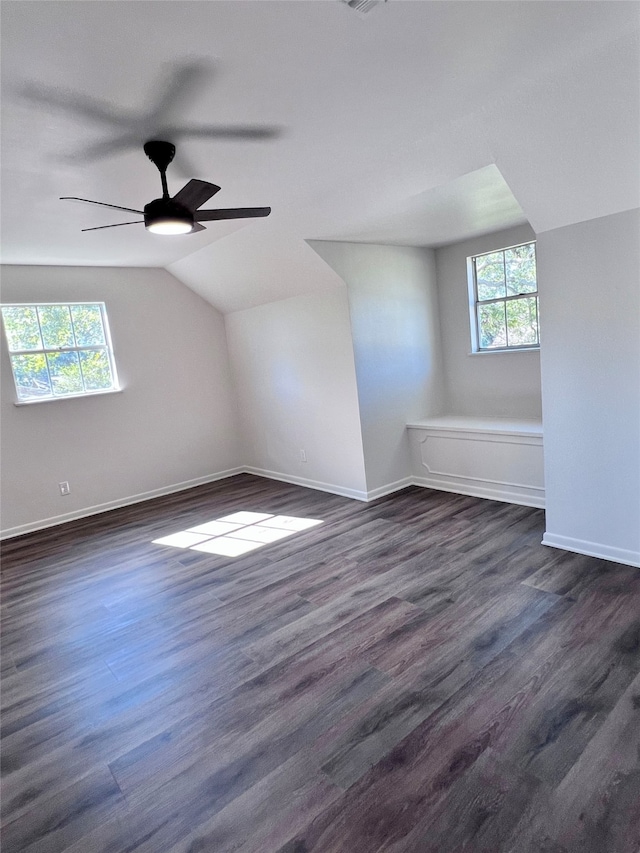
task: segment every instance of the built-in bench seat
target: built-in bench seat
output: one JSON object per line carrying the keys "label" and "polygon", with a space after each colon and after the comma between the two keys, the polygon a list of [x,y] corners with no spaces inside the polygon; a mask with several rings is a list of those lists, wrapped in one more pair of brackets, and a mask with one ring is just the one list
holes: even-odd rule
{"label": "built-in bench seat", "polygon": [[412,470],[415,483],[430,488],[538,507],[544,507],[543,431],[541,420],[527,419],[488,418],[447,415],[417,421],[407,424],[412,460]]}

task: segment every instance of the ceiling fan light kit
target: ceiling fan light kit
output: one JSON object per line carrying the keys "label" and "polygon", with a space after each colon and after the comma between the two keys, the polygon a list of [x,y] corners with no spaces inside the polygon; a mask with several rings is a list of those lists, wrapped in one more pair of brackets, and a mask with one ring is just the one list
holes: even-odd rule
{"label": "ceiling fan light kit", "polygon": [[200,206],[221,189],[218,185],[192,178],[173,198],[169,195],[166,177],[166,169],[175,156],[175,146],[171,143],[159,140],[151,140],[144,144],[144,151],[160,172],[163,193],[162,197],[149,202],[143,211],[76,197],[62,197],[62,200],[74,200],[143,215],[144,219],[85,229],[83,231],[99,230],[144,222],[145,228],[152,233],[163,235],[180,235],[205,230],[202,221],[249,218],[269,216],[271,207],[238,208],[199,210]]}
{"label": "ceiling fan light kit", "polygon": [[152,233],[167,235],[187,234],[193,231],[194,225],[194,216],[187,208],[169,199],[160,198],[153,201],[146,205],[144,209],[144,218],[145,228]]}

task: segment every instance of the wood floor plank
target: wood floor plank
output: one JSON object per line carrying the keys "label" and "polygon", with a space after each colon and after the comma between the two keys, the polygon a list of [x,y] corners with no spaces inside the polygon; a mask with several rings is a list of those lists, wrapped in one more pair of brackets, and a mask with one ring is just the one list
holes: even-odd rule
{"label": "wood floor plank", "polygon": [[[360,665],[348,665],[335,670],[320,698],[304,693],[285,705],[265,712],[254,725],[252,711],[248,708],[248,719],[243,714],[243,709],[237,701],[217,703],[205,713],[201,712],[164,731],[121,756],[109,765],[122,790],[129,795],[146,791],[152,786],[171,794],[173,780],[179,776],[220,778],[220,788],[226,792],[226,778],[234,778],[239,768],[247,768],[240,774],[244,778],[267,766],[269,773],[279,763],[310,743],[352,707],[360,704],[387,682],[387,677],[372,668]],[[204,749],[210,753],[203,759]],[[230,706],[231,714],[224,717]]]}
{"label": "wood floor plank", "polygon": [[191,853],[199,847],[203,850],[233,850],[239,853],[257,853],[278,848],[309,820],[326,808],[343,793],[322,775],[310,770],[306,755],[300,754],[284,764],[254,786],[244,795],[234,800],[208,823],[204,824],[173,848],[168,853]]}
{"label": "wood floor plank", "polygon": [[122,808],[124,801],[123,795],[106,765],[95,770],[72,785],[41,803],[37,809],[33,809],[4,826],[2,832],[2,842],[4,853],[59,853],[105,820],[108,815]]}
{"label": "wood floor plank", "polygon": [[543,799],[533,798],[526,806],[512,835],[516,842],[504,844],[510,852],[522,849],[543,851],[556,837],[566,853],[611,853],[636,853],[640,846],[640,674],[629,686],[567,774],[555,789],[545,788]]}
{"label": "wood floor plank", "polygon": [[[402,670],[403,675],[394,679],[392,683],[358,719],[352,717],[343,719],[340,728],[331,733],[336,741],[333,750],[323,765],[323,769],[333,781],[345,788],[351,786],[367,770],[376,764],[401,740],[453,696],[460,696],[463,688],[495,658],[523,631],[556,603],[548,598],[529,606],[529,613],[521,612],[513,625],[510,619],[507,627],[499,622],[488,628],[486,623],[479,623],[461,638],[456,636],[434,647],[426,640],[423,657],[408,670]],[[506,663],[510,660],[506,655],[502,660]]]}
{"label": "wood floor plank", "polygon": [[520,773],[496,756],[492,749],[488,748],[459,780],[454,782],[440,806],[431,810],[397,846],[404,853],[439,853],[444,849],[454,850],[458,853],[491,853],[504,849],[529,802],[538,796],[544,784],[534,777]]}
{"label": "wood floor plank", "polygon": [[[640,841],[640,575],[637,569],[541,546],[545,514],[540,510],[412,487],[367,504],[250,475],[239,476],[5,541],[2,564],[2,850],[32,853],[458,853],[638,853]],[[316,519],[323,523],[235,559],[155,544],[152,540],[240,511]]]}

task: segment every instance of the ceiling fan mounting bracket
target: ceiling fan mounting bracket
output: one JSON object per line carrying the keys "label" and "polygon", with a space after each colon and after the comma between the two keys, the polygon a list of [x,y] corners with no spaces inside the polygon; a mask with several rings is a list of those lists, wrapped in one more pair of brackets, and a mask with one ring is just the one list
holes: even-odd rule
{"label": "ceiling fan mounting bracket", "polygon": [[161,173],[165,172],[168,166],[174,158],[176,149],[172,143],[159,140],[149,140],[144,145],[144,150],[148,158],[154,163]]}

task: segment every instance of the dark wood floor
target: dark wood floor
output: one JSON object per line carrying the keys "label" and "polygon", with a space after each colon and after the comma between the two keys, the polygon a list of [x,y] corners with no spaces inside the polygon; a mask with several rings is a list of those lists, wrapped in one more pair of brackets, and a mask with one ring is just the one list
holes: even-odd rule
{"label": "dark wood floor", "polygon": [[[258,853],[542,853],[637,853],[640,848],[640,570],[542,547],[543,511],[415,488],[367,504],[246,475],[10,541],[4,547],[2,686],[3,716],[3,853],[195,853],[199,851]],[[240,510],[318,518],[325,524],[233,560],[154,544],[150,540]]]}

